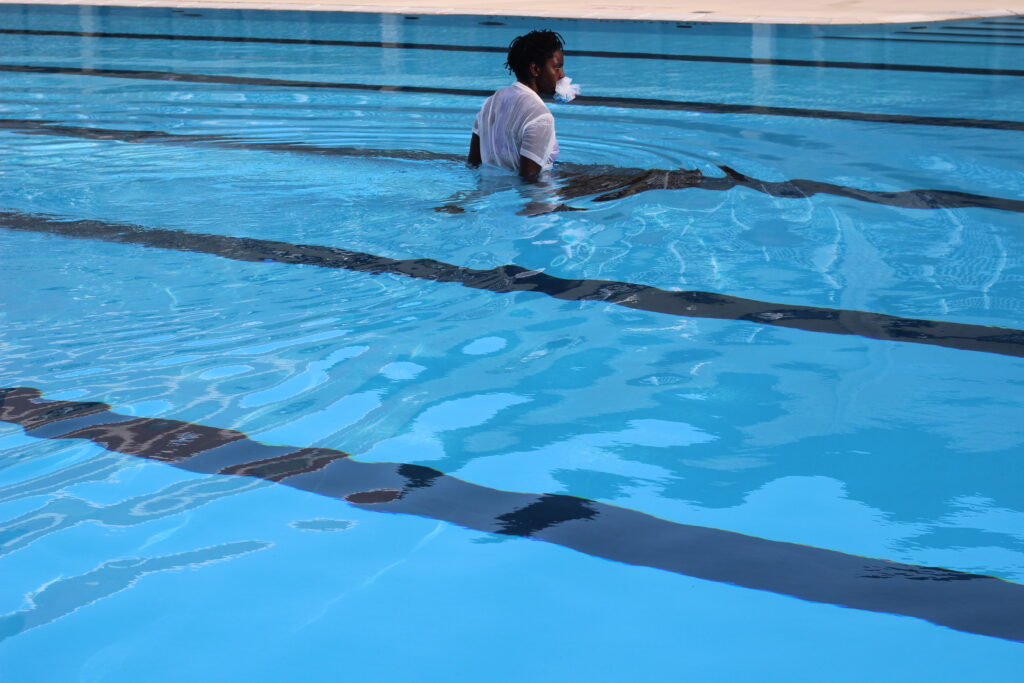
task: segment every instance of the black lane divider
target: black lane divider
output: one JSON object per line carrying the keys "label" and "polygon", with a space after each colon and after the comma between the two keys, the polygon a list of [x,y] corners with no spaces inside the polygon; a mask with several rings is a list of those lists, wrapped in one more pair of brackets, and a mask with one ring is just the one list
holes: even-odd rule
{"label": "black lane divider", "polygon": [[[818,37],[823,39],[844,40],[855,40],[878,41],[919,43],[952,44],[990,46],[994,45],[1007,46],[1023,46],[1019,43],[997,42],[988,40],[984,41],[969,40],[965,41],[955,40],[946,40],[923,38],[919,39],[907,38],[876,37],[864,36],[853,36],[823,35]],[[909,35],[919,35],[921,32],[913,31],[895,32]],[[936,34],[939,35],[950,35],[948,34]],[[987,38],[991,36],[984,36]]]}
{"label": "black lane divider", "polygon": [[[1024,76],[1024,70],[1012,69],[997,69],[884,63],[737,57],[725,56],[583,50],[571,50],[566,53],[571,57],[586,57],[740,64],[805,67],[945,73],[972,75],[991,75]],[[67,31],[54,30],[0,29],[0,34],[50,36],[89,37],[131,39],[244,43],[264,43],[397,49],[491,53],[505,54],[508,48],[491,46],[471,46],[440,44],[374,41],[363,41],[222,36]]]}
{"label": "black lane divider", "polygon": [[465,163],[467,155],[417,150],[387,149],[371,149],[352,147],[320,146],[303,143],[261,141],[228,135],[208,134],[178,134],[161,131],[130,129],[116,129],[63,125],[52,121],[0,118],[0,130],[8,130],[27,135],[49,135],[94,140],[107,140],[138,144],[160,144],[180,146],[199,146],[229,149],[299,153],[328,156],[399,159],[421,161],[444,161]]}
{"label": "black lane divider", "polygon": [[[1024,27],[1021,27],[1020,24],[1016,24],[1014,28],[990,28],[986,26],[973,26],[967,28],[972,31],[1001,32],[1020,32],[1024,31]],[[950,30],[963,30],[963,29],[951,27],[942,27],[943,29]],[[983,22],[987,24],[996,24],[999,22]]]}
{"label": "black lane divider", "polygon": [[905,318],[863,311],[771,303],[702,291],[670,291],[646,285],[621,281],[564,279],[511,264],[484,270],[468,268],[424,258],[400,260],[333,247],[132,226],[92,220],[60,220],[53,217],[0,210],[0,228],[206,254],[239,261],[299,264],[377,274],[386,273],[434,282],[451,283],[496,293],[533,292],[561,300],[601,302],[645,311],[685,317],[735,320],[829,334],[850,335],[880,340],[908,342],[1020,357],[1024,357],[1024,330]]}
{"label": "black lane divider", "polygon": [[[819,194],[829,194],[866,202],[913,209],[984,208],[1024,213],[1024,201],[946,190],[914,190],[894,192],[871,191],[811,180],[797,179],[778,182],[766,181],[744,175],[726,166],[718,166],[726,175],[722,177],[707,177],[698,170],[642,169],[587,165],[559,162],[552,173],[560,184],[556,192],[563,200],[595,195],[594,201],[608,201],[652,190],[675,190],[695,188],[712,191],[727,191],[737,187],[746,187],[771,196],[786,198],[805,198]],[[364,158],[379,158],[464,163],[465,155],[415,150],[381,149],[317,146],[303,143],[267,142],[224,135],[200,134],[174,134],[162,131],[110,129],[65,125],[43,120],[0,119],[0,129],[31,135],[49,135],[98,140],[110,140],[138,144],[195,145],[222,148]]]}
{"label": "black lane divider", "polygon": [[[920,125],[1024,131],[1024,122],[1018,121],[904,115],[751,105],[602,96],[580,96],[574,100],[574,105],[686,111],[719,114],[744,114]],[[365,91],[488,97],[493,93],[489,90],[311,81],[171,72],[115,69],[95,69],[49,66],[0,64],[0,71],[45,74],[56,74],[165,81],[282,87],[361,90]]]}
{"label": "black lane divider", "polygon": [[[938,36],[961,37],[974,37],[986,39],[997,38],[1012,40],[1024,40],[1024,37],[1013,35],[994,35],[982,33],[971,33],[967,32],[953,33],[934,32],[924,31],[895,31],[894,34],[907,35],[921,35]],[[980,30],[993,30],[991,29],[977,29]]]}
{"label": "black lane divider", "polygon": [[473,484],[425,466],[392,462],[359,462],[341,450],[268,445],[252,440],[242,432],[182,421],[121,415],[105,403],[45,400],[35,387],[0,388],[0,420],[20,425],[28,436],[50,439],[86,439],[110,451],[161,462],[189,472],[254,477],[345,502],[363,510],[426,517],[481,532],[529,538],[562,546],[591,556],[757,590],[768,591],[814,602],[917,618],[961,631],[1024,643],[1024,586],[994,577],[852,555],[836,551],[755,537],[725,530],[673,522],[636,511],[570,495],[513,492]]}
{"label": "black lane divider", "polygon": [[700,170],[618,169],[599,170],[585,167],[579,169],[566,163],[556,174],[563,183],[557,190],[561,198],[568,199],[600,193],[593,201],[608,201],[651,190],[699,188],[703,190],[726,191],[738,187],[745,187],[771,196],[783,198],[805,198],[819,194],[827,194],[872,203],[912,209],[987,208],[1024,213],[1024,200],[1016,200],[944,190],[911,190],[895,192],[870,191],[807,179],[795,179],[775,182],[762,180],[745,175],[725,165],[718,166],[726,175],[722,177],[705,176]]}

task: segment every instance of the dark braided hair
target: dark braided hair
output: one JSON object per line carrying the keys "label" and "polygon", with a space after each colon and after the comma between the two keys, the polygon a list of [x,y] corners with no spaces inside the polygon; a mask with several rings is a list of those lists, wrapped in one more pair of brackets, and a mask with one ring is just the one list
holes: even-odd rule
{"label": "dark braided hair", "polygon": [[510,45],[505,66],[508,71],[515,74],[517,79],[525,81],[531,79],[530,64],[543,65],[556,51],[564,49],[564,41],[559,33],[548,30],[534,30],[513,40]]}

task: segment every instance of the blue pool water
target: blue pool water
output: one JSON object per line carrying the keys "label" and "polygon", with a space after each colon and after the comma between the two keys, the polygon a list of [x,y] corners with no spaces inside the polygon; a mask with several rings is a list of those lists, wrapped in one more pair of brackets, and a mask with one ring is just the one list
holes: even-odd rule
{"label": "blue pool water", "polygon": [[[1024,667],[1024,419],[1024,341],[1023,20],[1012,17],[925,25],[813,27],[3,5],[0,9],[0,475],[0,663],[3,681],[507,681],[1007,681]],[[567,40],[566,72],[585,89],[580,102],[554,106],[563,163],[543,189],[473,171],[460,162],[482,94],[507,84],[501,47],[533,27],[558,29]],[[317,464],[289,477],[252,464],[311,448]]]}

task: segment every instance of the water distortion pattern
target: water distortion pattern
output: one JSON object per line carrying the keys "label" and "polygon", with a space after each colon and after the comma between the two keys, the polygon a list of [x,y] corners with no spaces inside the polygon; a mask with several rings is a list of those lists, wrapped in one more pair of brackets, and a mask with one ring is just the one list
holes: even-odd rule
{"label": "water distortion pattern", "polygon": [[[564,200],[595,195],[594,202],[610,201],[652,190],[681,190],[694,188],[711,191],[726,191],[742,187],[780,198],[805,199],[821,193],[870,203],[912,209],[985,208],[1024,213],[1024,200],[937,189],[918,189],[888,192],[864,189],[807,179],[768,181],[744,174],[726,165],[717,166],[725,175],[720,177],[706,176],[698,169],[649,169],[557,162],[550,174],[558,184],[555,193]],[[60,124],[56,121],[0,118],[0,129],[23,135],[41,135],[142,144],[207,147],[329,156],[465,163],[465,155],[412,149],[379,149],[345,146],[325,146],[302,142],[269,141],[222,134],[178,134],[156,130],[130,130]]]}
{"label": "water distortion pattern", "polygon": [[361,509],[421,516],[484,532],[529,538],[559,545],[596,557],[803,599],[875,612],[910,616],[965,632],[1024,642],[1024,586],[993,577],[858,556],[825,549],[764,539],[725,530],[673,522],[639,512],[575,496],[513,492],[476,485],[424,466],[391,462],[360,462],[335,449],[267,445],[251,440],[242,432],[175,420],[138,417],[114,413],[106,403],[46,400],[31,387],[0,388],[0,420],[20,425],[29,436],[50,439],[87,439],[107,450],[156,461],[196,473],[253,477],[344,501]]}
{"label": "water distortion pattern", "polygon": [[397,259],[334,247],[152,228],[90,220],[60,220],[54,217],[0,210],[0,228],[172,250],[207,254],[238,261],[309,265],[375,274],[388,273],[426,281],[455,284],[496,293],[531,292],[566,301],[596,301],[644,311],[686,317],[731,320],[816,332],[940,346],[956,349],[1024,357],[1024,330],[909,318],[855,310],[773,303],[702,291],[672,291],[637,283],[605,280],[561,278],[513,264],[486,269],[472,269],[427,258]]}

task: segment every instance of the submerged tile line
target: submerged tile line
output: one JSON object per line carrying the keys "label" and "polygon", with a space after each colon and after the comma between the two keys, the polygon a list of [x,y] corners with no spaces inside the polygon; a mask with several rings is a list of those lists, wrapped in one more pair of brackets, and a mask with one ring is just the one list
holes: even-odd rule
{"label": "submerged tile line", "polygon": [[[1024,70],[867,62],[741,57],[726,56],[591,50],[567,50],[568,57],[585,57],[737,64],[898,71],[979,75],[1024,76]],[[19,35],[181,41],[356,47],[388,49],[469,52],[506,54],[508,47],[454,45],[448,44],[320,39],[278,38],[235,36],[224,36],[103,32],[27,29],[0,29],[0,35]]]}
{"label": "submerged tile line", "polygon": [[[997,38],[1011,40],[1024,40],[1024,36],[1010,35],[995,35],[983,33],[972,33],[968,32],[952,33],[921,31],[895,31],[894,34],[905,35],[920,35],[937,36],[960,37],[974,37],[986,39],[986,44],[988,39]],[[997,30],[995,29],[982,29],[972,29],[975,30]]]}
{"label": "submerged tile line", "polygon": [[[1024,121],[925,116],[739,104],[667,100],[652,98],[634,98],[611,96],[580,96],[574,100],[574,106],[606,106],[610,107],[684,111],[715,114],[740,114],[764,116],[781,116],[883,123],[1024,131]],[[489,90],[400,85],[392,85],[277,79],[269,78],[124,69],[101,69],[36,65],[0,64],[0,72],[52,74],[181,82],[280,87],[337,89],[371,91],[388,93],[436,94],[485,98],[494,93]]]}
{"label": "submerged tile line", "polygon": [[0,118],[0,129],[28,135],[48,135],[93,140],[104,140],[138,144],[158,144],[162,145],[216,147],[222,149],[300,153],[323,156],[335,156],[365,158],[383,158],[422,161],[441,161],[465,163],[466,155],[422,150],[382,149],[318,145],[302,142],[276,142],[223,134],[183,134],[156,130],[104,128],[63,124],[52,120]]}
{"label": "submerged tile line", "polygon": [[360,47],[390,49],[410,49],[442,51],[507,53],[508,47],[480,46],[468,46],[448,44],[400,42],[392,41],[364,41],[329,39],[299,38],[283,38],[248,36],[223,36],[184,34],[161,34],[114,32],[93,32],[62,30],[22,29],[0,28],[0,34],[46,36],[180,41],[191,42],[216,42],[352,47]]}
{"label": "submerged tile line", "polygon": [[472,530],[546,542],[599,558],[811,601],[873,612],[913,617],[960,631],[1024,643],[1024,586],[990,576],[853,555],[833,550],[766,539],[731,531],[670,521],[634,510],[571,495],[515,492],[474,484],[426,466],[397,462],[361,462],[336,449],[265,445],[238,431],[165,418],[148,418],[115,413],[107,403],[47,400],[33,387],[0,387],[0,420],[21,426],[28,436],[50,439],[86,439],[106,450],[154,461],[198,474],[253,477],[344,502],[363,510],[425,517]]}
{"label": "submerged tile line", "polygon": [[[718,166],[725,175],[721,177],[706,176],[698,170],[675,170],[628,168],[558,162],[551,173],[560,184],[556,191],[563,200],[595,195],[598,203],[653,190],[702,189],[712,191],[727,191],[739,187],[745,187],[775,197],[804,199],[819,194],[827,194],[865,202],[914,209],[983,208],[1024,213],[1024,201],[957,191],[920,189],[888,192],[867,190],[811,180],[764,181],[741,173],[727,166]],[[54,121],[0,118],[0,129],[25,134],[58,136],[94,140],[108,140],[138,144],[190,145],[228,149],[309,154],[314,155],[464,163],[465,155],[421,150],[381,149],[316,145],[300,142],[271,142],[231,135],[205,134],[176,134],[163,131],[114,129],[65,125]]]}
{"label": "submerged tile line", "polygon": [[840,197],[868,203],[911,209],[985,208],[1015,212],[1024,212],[1024,201],[955,191],[919,189],[887,192],[861,189],[808,179],[794,179],[782,181],[767,181],[746,175],[726,165],[718,165],[724,176],[706,176],[700,170],[624,169],[613,168],[603,169],[579,166],[566,162],[558,169],[557,176],[565,183],[558,188],[559,195],[565,199],[596,194],[595,202],[612,200],[650,190],[673,190],[695,188],[711,191],[726,191],[741,187],[779,198],[804,199],[820,194]]}
{"label": "submerged tile line", "polygon": [[[972,26],[967,28],[972,31],[999,32],[1007,32],[1011,33],[1020,32],[1024,32],[1024,28],[1018,24],[1011,28],[991,28],[987,26]],[[964,30],[958,27],[942,27],[943,29],[950,30]],[[999,24],[999,22],[982,22],[988,24]]]}
{"label": "submerged tile line", "polygon": [[636,283],[606,280],[561,278],[513,264],[486,269],[473,269],[427,258],[397,259],[334,247],[152,228],[93,220],[61,220],[56,217],[0,210],[0,229],[47,234],[218,256],[236,261],[304,265],[376,274],[385,273],[433,282],[450,283],[501,294],[531,292],[566,301],[592,301],[650,312],[684,317],[732,320],[815,332],[938,346],[954,349],[1024,357],[1024,330],[949,322],[906,318],[865,311],[773,303],[702,291],[673,291]]}
{"label": "submerged tile line", "polygon": [[574,102],[582,105],[688,111],[702,113],[725,114],[746,114],[764,116],[780,116],[879,123],[1024,131],[1024,122],[1020,121],[893,114],[756,105],[695,102],[684,102],[646,98],[624,98],[608,96],[579,96]]}
{"label": "submerged tile line", "polygon": [[[927,38],[916,39],[912,38],[877,37],[869,36],[852,36],[830,35],[821,35],[820,39],[880,41],[920,43],[947,44],[974,45],[989,46],[995,45],[1006,46],[1024,46],[1024,43],[1002,42],[974,40],[947,40]],[[908,35],[919,35],[921,32],[914,31],[912,32],[896,32]],[[950,34],[936,34],[939,35],[952,35]]]}

